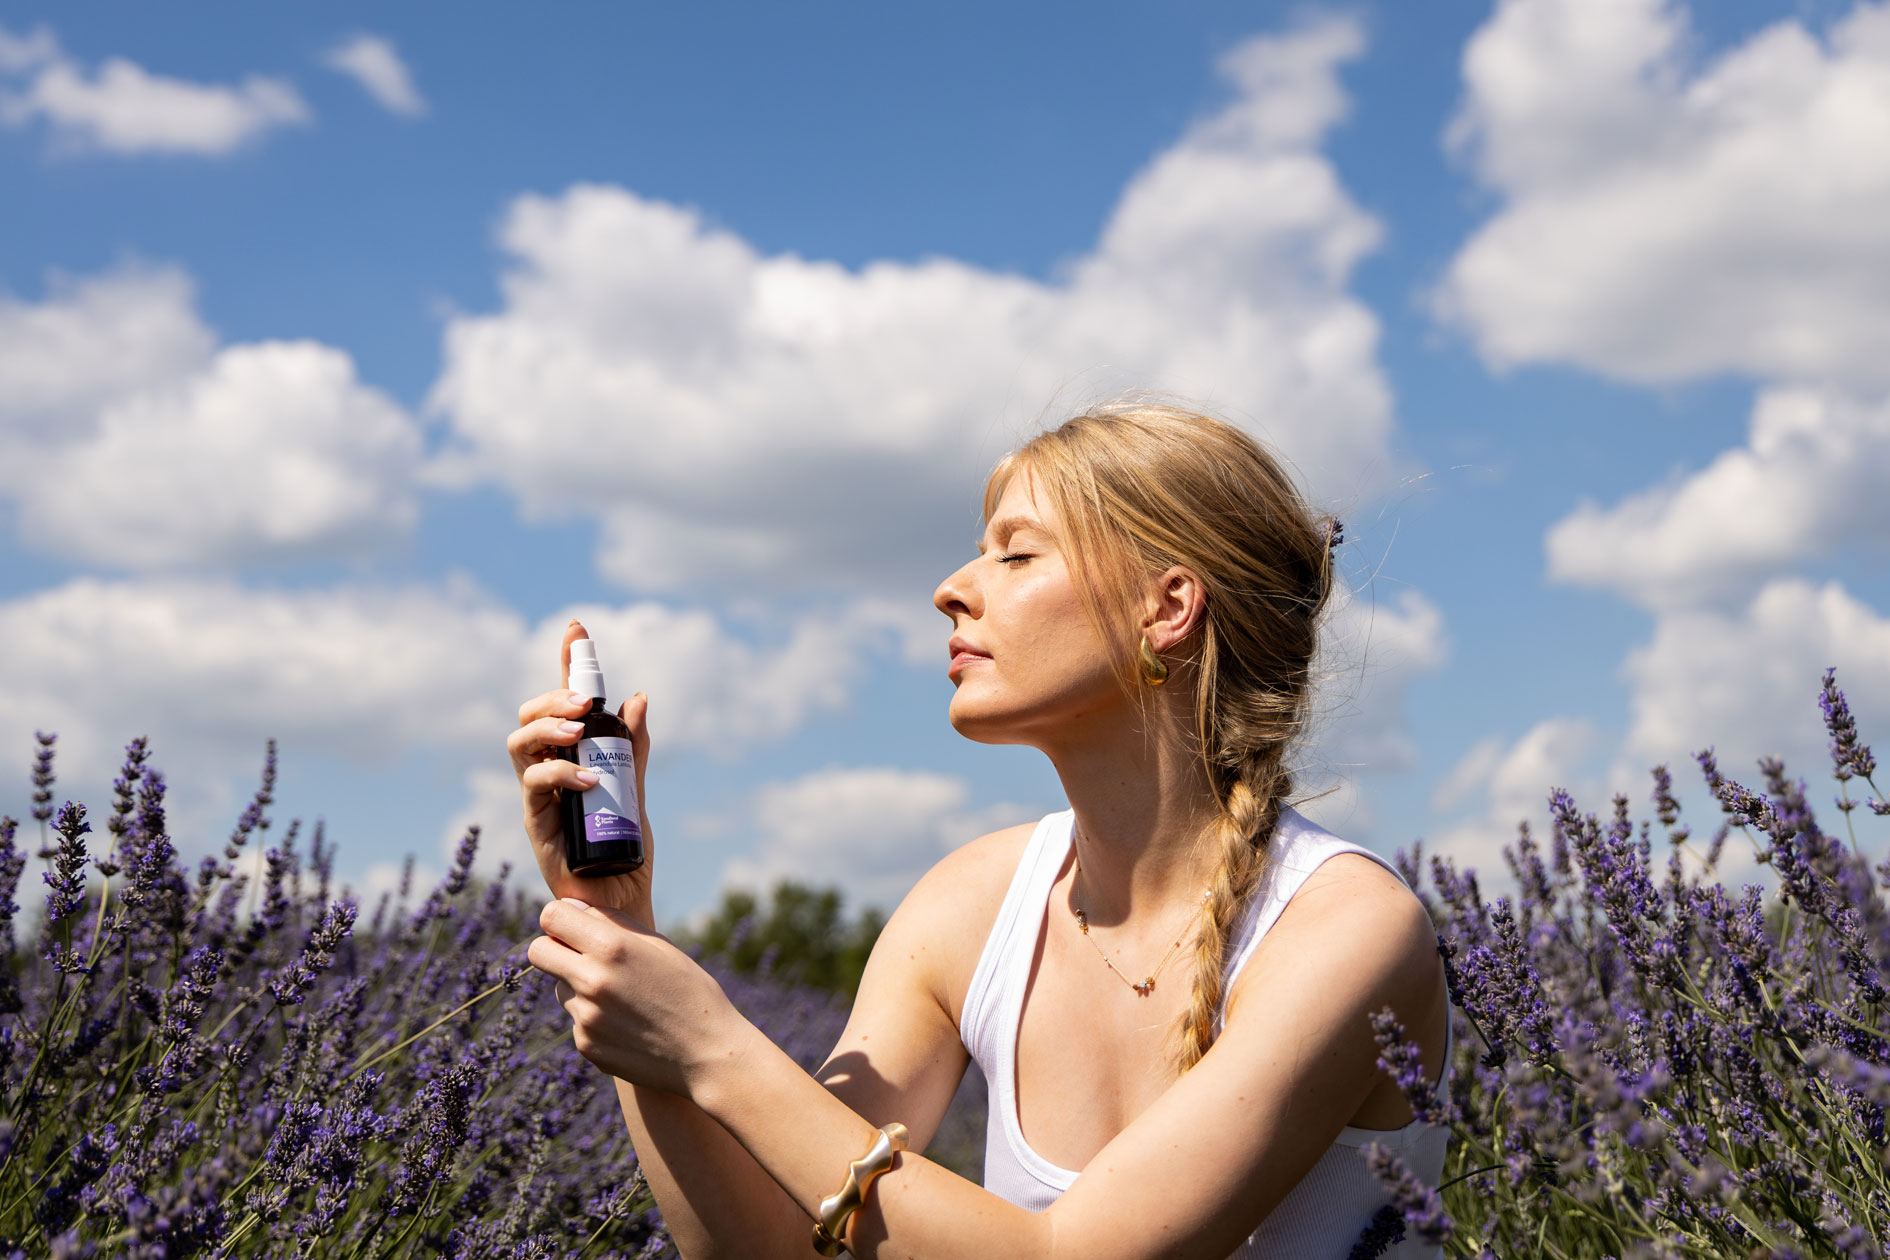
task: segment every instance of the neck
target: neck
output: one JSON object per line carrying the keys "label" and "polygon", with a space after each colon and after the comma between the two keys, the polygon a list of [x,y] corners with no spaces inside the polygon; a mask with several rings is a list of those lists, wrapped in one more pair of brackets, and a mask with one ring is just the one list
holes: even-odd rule
{"label": "neck", "polygon": [[1075,840],[1081,873],[1083,907],[1091,923],[1106,926],[1129,920],[1168,919],[1171,912],[1197,906],[1219,860],[1214,833],[1221,811],[1199,760],[1178,736],[1176,695],[1148,705],[1154,731],[1146,729],[1131,705],[1128,720],[1085,722],[1083,736],[1047,749],[1076,818]]}

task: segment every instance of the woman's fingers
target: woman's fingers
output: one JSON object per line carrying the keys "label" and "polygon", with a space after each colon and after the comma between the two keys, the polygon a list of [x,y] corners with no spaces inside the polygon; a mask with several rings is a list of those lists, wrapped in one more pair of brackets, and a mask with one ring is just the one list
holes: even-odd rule
{"label": "woman's fingers", "polygon": [[522,704],[518,712],[520,726],[524,726],[546,717],[566,718],[581,715],[588,709],[591,702],[589,697],[580,696],[565,687],[541,694]]}
{"label": "woman's fingers", "polygon": [[639,798],[642,791],[642,777],[649,757],[650,741],[647,725],[648,697],[640,691],[633,695],[620,706],[619,715],[629,728],[632,747],[633,761],[638,778]]}
{"label": "woman's fingers", "polygon": [[537,796],[549,796],[558,788],[582,792],[598,783],[598,776],[593,772],[581,769],[573,763],[556,758],[536,762],[526,767],[518,776],[527,799]]}
{"label": "woman's fingers", "polygon": [[580,978],[592,965],[583,955],[552,936],[542,936],[531,939],[526,950],[527,961],[535,968],[554,977],[575,990],[585,987]]}
{"label": "woman's fingers", "polygon": [[507,737],[507,747],[517,769],[540,759],[541,754],[553,747],[575,745],[584,730],[583,723],[572,719],[546,715],[520,727]]}
{"label": "woman's fingers", "polygon": [[541,910],[539,921],[541,928],[583,955],[607,962],[621,961],[629,933],[620,922],[600,909],[564,897],[547,903]]}

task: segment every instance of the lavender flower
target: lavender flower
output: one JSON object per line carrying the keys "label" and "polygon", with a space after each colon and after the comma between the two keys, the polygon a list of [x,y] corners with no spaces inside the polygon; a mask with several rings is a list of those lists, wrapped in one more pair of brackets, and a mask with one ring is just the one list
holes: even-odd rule
{"label": "lavender flower", "polygon": [[1855,719],[1842,692],[1835,685],[1835,668],[1827,668],[1824,674],[1820,698],[1820,705],[1827,730],[1831,737],[1830,752],[1833,764],[1833,774],[1840,782],[1856,777],[1868,779],[1873,775],[1875,767],[1874,757],[1869,747],[1859,741]]}
{"label": "lavender flower", "polygon": [[1404,1238],[1406,1230],[1403,1212],[1397,1204],[1388,1203],[1378,1209],[1348,1255],[1348,1260],[1375,1260],[1393,1245]]}
{"label": "lavender flower", "polygon": [[1421,1241],[1439,1245],[1448,1240],[1454,1230],[1454,1224],[1435,1188],[1425,1185],[1391,1149],[1377,1142],[1370,1142],[1363,1148],[1364,1160],[1389,1197],[1391,1205],[1401,1212],[1404,1222]]}

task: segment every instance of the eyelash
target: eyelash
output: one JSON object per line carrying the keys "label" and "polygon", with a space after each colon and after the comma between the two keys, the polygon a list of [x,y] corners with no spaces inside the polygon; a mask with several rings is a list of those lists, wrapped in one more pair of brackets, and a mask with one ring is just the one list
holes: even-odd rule
{"label": "eyelash", "polygon": [[1014,553],[997,556],[997,562],[1001,564],[1009,564],[1013,562],[1025,560],[1032,558],[1030,553]]}

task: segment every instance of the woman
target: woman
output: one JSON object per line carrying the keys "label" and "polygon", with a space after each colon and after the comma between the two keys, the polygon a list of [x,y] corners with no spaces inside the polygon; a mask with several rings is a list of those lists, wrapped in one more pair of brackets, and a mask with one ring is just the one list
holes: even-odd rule
{"label": "woman", "polygon": [[[1294,785],[1284,759],[1303,723],[1318,620],[1330,597],[1336,518],[1315,518],[1271,455],[1233,426],[1178,408],[1129,402],[1082,414],[1006,456],[987,483],[981,553],[938,586],[934,604],[951,619],[952,726],[979,742],[1032,744],[1050,757],[1072,808],[968,843],[927,872],[888,921],[868,962],[847,1027],[828,1062],[811,1078],[734,1010],[712,978],[652,928],[649,863],[631,876],[578,881],[562,865],[557,796],[587,782],[553,747],[573,742],[586,699],[560,688],[525,704],[510,744],[534,849],[554,894],[528,957],[556,979],[581,1052],[615,1077],[624,1115],[671,1234],[685,1257],[809,1256],[811,1225],[869,1150],[883,1171],[835,1231],[854,1256],[1119,1258],[1344,1257],[1384,1200],[1359,1151],[1380,1139],[1435,1185],[1447,1130],[1416,1121],[1399,1087],[1379,1069],[1369,1014],[1389,1006],[1421,1049],[1424,1072],[1444,1089],[1449,1010],[1434,934],[1421,904],[1386,862],[1313,826],[1286,803]],[[989,1078],[991,1106],[984,1188],[921,1157],[973,1056]],[[625,703],[640,787],[649,746],[641,695]],[[891,1156],[890,1122],[907,1126],[910,1149]],[[1410,1240],[1388,1255],[1436,1255]]]}

